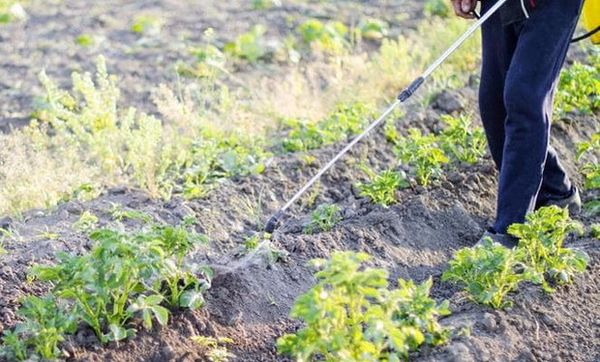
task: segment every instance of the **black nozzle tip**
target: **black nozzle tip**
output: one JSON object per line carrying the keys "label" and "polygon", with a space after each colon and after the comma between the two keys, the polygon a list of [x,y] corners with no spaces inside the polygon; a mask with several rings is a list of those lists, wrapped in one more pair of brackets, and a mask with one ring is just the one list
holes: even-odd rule
{"label": "black nozzle tip", "polygon": [[267,222],[265,228],[265,232],[272,234],[278,226],[280,220],[284,214],[282,211],[278,211],[277,213],[272,216],[271,217]]}

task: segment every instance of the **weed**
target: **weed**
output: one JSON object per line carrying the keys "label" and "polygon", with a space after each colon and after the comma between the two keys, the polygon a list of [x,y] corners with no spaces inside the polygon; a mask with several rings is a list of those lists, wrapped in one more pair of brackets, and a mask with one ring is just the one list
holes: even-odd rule
{"label": "weed", "polygon": [[402,162],[413,169],[416,176],[417,180],[422,186],[428,186],[431,180],[442,176],[443,172],[442,166],[450,161],[438,144],[438,139],[433,135],[424,135],[418,130],[413,128],[409,130],[409,135],[399,140],[395,148],[396,153]]}
{"label": "weed", "polygon": [[97,226],[98,222],[98,217],[89,211],[86,210],[81,214],[79,219],[73,224],[73,228],[78,231],[83,232],[89,232]]}
{"label": "weed", "polygon": [[474,128],[470,117],[466,115],[462,115],[458,117],[454,117],[449,115],[444,115],[441,120],[447,125],[439,136],[439,142],[441,147],[446,153],[458,161],[469,164],[475,164],[485,155],[486,149],[486,140],[484,132],[480,127]]}
{"label": "weed", "polygon": [[230,360],[236,356],[228,351],[224,345],[233,343],[233,340],[229,338],[225,338],[221,337],[217,338],[202,336],[195,336],[191,338],[195,343],[204,348],[208,349],[207,357],[210,362],[226,362]]}
{"label": "weed", "polygon": [[322,204],[314,210],[311,214],[311,219],[309,223],[304,227],[304,232],[310,234],[318,232],[323,232],[330,231],[341,219],[341,208],[334,204]]}
{"label": "weed", "polygon": [[246,239],[243,244],[246,251],[247,252],[254,250],[257,248],[260,242],[260,234],[256,234]]}
{"label": "weed", "polygon": [[590,259],[584,252],[562,247],[566,237],[571,232],[583,233],[583,226],[569,218],[568,210],[553,206],[542,208],[528,215],[526,223],[522,224],[514,224],[509,227],[508,233],[519,239],[518,251],[522,253],[523,261],[528,267],[535,282],[541,284],[544,289],[549,292],[553,291],[546,279],[546,274],[553,281],[559,284],[571,283],[574,274],[584,272]]}
{"label": "weed", "polygon": [[264,39],[264,35],[266,32],[266,28],[262,25],[256,25],[248,32],[240,35],[232,42],[225,45],[224,49],[225,53],[229,54],[232,56],[249,61],[249,62],[254,63],[263,58],[267,53]]}
{"label": "weed", "polygon": [[454,258],[450,262],[449,268],[443,275],[442,280],[462,283],[471,298],[476,302],[488,305],[494,308],[504,308],[513,304],[505,299],[506,295],[517,288],[520,283],[529,279],[529,275],[524,272],[519,273],[515,271],[523,265],[515,250],[512,250],[493,242],[488,238],[484,243],[473,248],[464,248],[455,253]]}
{"label": "weed", "polygon": [[356,185],[359,190],[361,195],[370,198],[372,201],[385,207],[389,206],[396,202],[396,191],[409,186],[408,182],[403,174],[392,170],[386,170],[376,175],[372,170],[364,169],[369,175],[370,181],[366,183],[360,183]]}
{"label": "weed", "polygon": [[332,254],[330,260],[316,260],[312,262],[319,270],[315,275],[318,283],[305,294],[297,299],[290,315],[305,322],[305,327],[292,334],[287,334],[277,341],[278,352],[292,356],[299,361],[310,361],[318,357],[328,361],[375,361],[384,360],[397,361],[408,358],[409,352],[416,350],[423,344],[434,345],[444,344],[448,337],[448,332],[438,324],[437,317],[449,314],[447,301],[439,305],[428,296],[432,281],[430,280],[417,287],[412,281],[399,280],[399,289],[388,290],[387,273],[384,269],[367,268],[362,265],[369,260],[369,256],[363,253],[340,252]]}

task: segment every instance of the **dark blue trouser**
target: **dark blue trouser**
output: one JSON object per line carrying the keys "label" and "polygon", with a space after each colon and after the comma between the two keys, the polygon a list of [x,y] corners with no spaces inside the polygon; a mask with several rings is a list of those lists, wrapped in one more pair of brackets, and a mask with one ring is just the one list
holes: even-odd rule
{"label": "dark blue trouser", "polygon": [[[496,221],[493,227],[496,232],[504,233],[510,224],[524,221],[526,214],[534,210],[536,203],[545,197],[568,195],[571,191],[571,183],[559,161],[556,152],[549,144],[554,89],[579,17],[582,0],[537,0],[537,6],[528,19],[508,25],[502,25],[500,14],[495,14],[482,26],[483,58],[481,82],[479,95],[481,116],[492,156],[499,171],[499,183]],[[483,11],[489,9],[496,0],[483,0]]]}

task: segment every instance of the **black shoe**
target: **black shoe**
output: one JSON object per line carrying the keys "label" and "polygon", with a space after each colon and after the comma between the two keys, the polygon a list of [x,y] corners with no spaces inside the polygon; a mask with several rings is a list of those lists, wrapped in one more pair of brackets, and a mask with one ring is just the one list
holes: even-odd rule
{"label": "black shoe", "polygon": [[557,206],[561,208],[568,208],[570,216],[575,216],[580,213],[582,208],[582,204],[580,195],[579,191],[577,187],[573,186],[569,195],[565,196],[559,197],[548,195],[544,195],[536,204],[536,210],[543,207],[552,206]]}
{"label": "black shoe", "polygon": [[492,229],[488,229],[476,244],[475,247],[482,246],[485,242],[485,240],[490,239],[492,242],[497,243],[509,249],[515,248],[518,244],[518,239],[510,235],[506,234],[497,233]]}

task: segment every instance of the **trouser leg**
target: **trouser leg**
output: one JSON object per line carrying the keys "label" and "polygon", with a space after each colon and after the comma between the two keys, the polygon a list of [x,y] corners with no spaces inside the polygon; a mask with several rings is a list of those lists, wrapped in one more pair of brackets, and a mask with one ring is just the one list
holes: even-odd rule
{"label": "trouser leg", "polygon": [[569,45],[570,40],[575,28],[581,6],[581,0],[546,0],[519,29],[517,44],[505,79],[504,92],[504,102],[506,110],[505,137],[500,172],[497,217],[494,228],[497,232],[504,233],[509,225],[519,222],[523,222],[526,214],[534,209],[537,197],[545,176],[550,187],[565,188],[570,186],[554,150],[549,147],[549,137],[552,109],[553,91]]}

